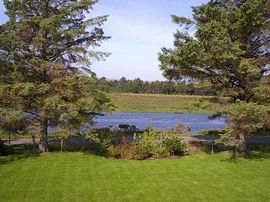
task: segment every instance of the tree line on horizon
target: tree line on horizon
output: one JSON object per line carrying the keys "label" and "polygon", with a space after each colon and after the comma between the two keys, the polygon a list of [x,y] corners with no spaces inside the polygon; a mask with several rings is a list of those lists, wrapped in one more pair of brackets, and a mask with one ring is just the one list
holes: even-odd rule
{"label": "tree line on horizon", "polygon": [[133,79],[128,79],[123,77],[118,80],[111,80],[103,77],[97,80],[97,89],[101,90],[107,93],[124,93],[147,94],[155,94],[178,95],[194,95],[209,96],[213,96],[217,94],[216,92],[208,82],[202,82],[180,81],[177,82],[168,80],[166,81],[144,81],[139,78]]}

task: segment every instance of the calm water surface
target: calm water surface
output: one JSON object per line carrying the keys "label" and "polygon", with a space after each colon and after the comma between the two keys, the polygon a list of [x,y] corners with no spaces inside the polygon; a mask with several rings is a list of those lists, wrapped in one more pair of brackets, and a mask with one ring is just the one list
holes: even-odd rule
{"label": "calm water surface", "polygon": [[107,114],[104,116],[94,119],[97,128],[108,127],[116,127],[120,124],[124,124],[135,125],[139,129],[144,130],[147,126],[151,125],[153,128],[158,129],[165,130],[169,130],[173,128],[178,124],[182,123],[188,125],[192,128],[192,133],[197,133],[202,130],[213,129],[223,129],[225,125],[225,122],[223,118],[213,120],[209,120],[208,115],[202,114],[177,114],[155,113],[116,113],[114,114]]}

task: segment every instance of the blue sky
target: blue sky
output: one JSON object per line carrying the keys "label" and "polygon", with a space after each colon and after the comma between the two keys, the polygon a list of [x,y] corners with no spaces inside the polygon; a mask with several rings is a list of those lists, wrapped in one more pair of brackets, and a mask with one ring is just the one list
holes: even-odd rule
{"label": "blue sky", "polygon": [[[123,76],[130,79],[139,78],[149,81],[158,80],[164,80],[162,73],[159,69],[158,53],[162,47],[172,47],[173,38],[173,34],[178,27],[174,24],[171,21],[170,15],[174,14],[179,16],[192,17],[192,6],[200,5],[207,2],[207,0],[100,0],[95,6],[92,15],[109,15],[109,18],[103,26],[105,34],[112,37],[109,41],[104,42],[98,50],[112,53],[106,60],[107,61],[96,62],[92,65],[92,70],[100,77],[104,76],[111,79],[118,79]],[[6,18],[4,14],[4,9],[1,0],[0,1],[0,23],[4,22]]]}

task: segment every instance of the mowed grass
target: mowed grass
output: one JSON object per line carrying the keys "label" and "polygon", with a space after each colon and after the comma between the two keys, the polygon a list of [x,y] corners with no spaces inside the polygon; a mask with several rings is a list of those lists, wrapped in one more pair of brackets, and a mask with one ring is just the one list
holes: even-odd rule
{"label": "mowed grass", "polygon": [[215,112],[219,106],[210,102],[211,97],[201,96],[194,96],[172,95],[148,94],[113,93],[109,94],[111,98],[113,103],[116,107],[116,112],[140,112],[163,113],[193,113],[210,114]]}
{"label": "mowed grass", "polygon": [[102,202],[127,201],[158,201],[162,202],[171,201],[254,201],[265,202],[270,201],[270,161],[269,156],[263,156],[266,158],[248,159],[230,160],[228,153],[223,153],[211,155],[204,154],[187,156],[177,160],[120,161],[114,160],[109,160],[102,157],[87,155],[80,153],[52,153],[36,157],[14,156],[0,157],[0,201],[18,201],[22,202],[37,201],[61,201],[65,202],[70,201],[98,201]]}

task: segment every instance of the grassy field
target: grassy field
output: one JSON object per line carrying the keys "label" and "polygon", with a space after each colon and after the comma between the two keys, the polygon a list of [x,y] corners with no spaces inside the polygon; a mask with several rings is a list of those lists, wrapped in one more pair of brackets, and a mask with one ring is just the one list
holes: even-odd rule
{"label": "grassy field", "polygon": [[115,93],[110,95],[113,102],[116,107],[116,112],[137,112],[170,113],[201,113],[210,114],[215,112],[218,106],[215,104],[209,102],[210,97],[196,96],[169,95],[145,94],[129,94]]}
{"label": "grassy field", "polygon": [[89,155],[84,155],[80,153],[51,153],[49,154],[36,157],[30,156],[10,156],[0,157],[0,201],[32,201],[44,201],[48,202],[53,201],[98,201],[102,202],[127,201],[160,201],[164,202],[169,201],[201,201],[257,201],[261,202],[266,201],[270,201],[270,156],[257,156],[259,159],[240,159],[236,161],[230,159],[227,153],[223,153],[211,155],[204,154],[187,156],[177,160],[122,161],[110,160],[101,157]]}

